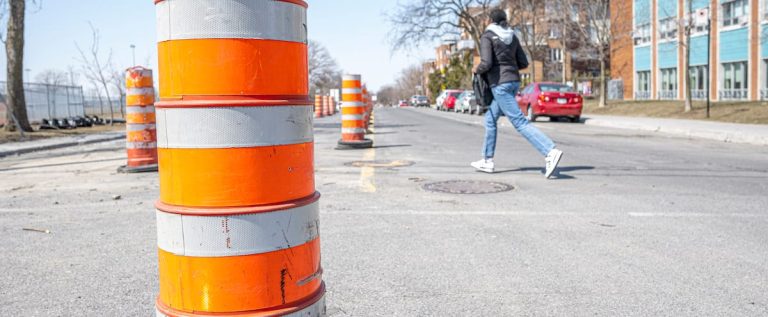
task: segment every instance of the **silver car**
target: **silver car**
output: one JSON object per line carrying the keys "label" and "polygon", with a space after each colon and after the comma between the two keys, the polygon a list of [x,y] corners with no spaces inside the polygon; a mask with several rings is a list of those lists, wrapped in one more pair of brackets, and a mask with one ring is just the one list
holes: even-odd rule
{"label": "silver car", "polygon": [[473,111],[476,107],[477,103],[476,102],[474,91],[470,90],[465,90],[457,99],[456,105],[454,108],[454,112],[467,113],[473,113]]}

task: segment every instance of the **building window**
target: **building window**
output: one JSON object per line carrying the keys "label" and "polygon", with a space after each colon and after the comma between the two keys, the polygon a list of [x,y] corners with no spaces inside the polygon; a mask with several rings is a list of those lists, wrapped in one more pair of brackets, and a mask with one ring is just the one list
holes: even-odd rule
{"label": "building window", "polygon": [[549,37],[551,39],[559,39],[561,36],[561,30],[557,27],[552,27],[550,28]]}
{"label": "building window", "polygon": [[660,69],[661,77],[661,82],[659,96],[660,99],[673,99],[677,98],[677,86],[678,88],[677,79],[677,69],[675,68]]}
{"label": "building window", "polygon": [[748,21],[749,7],[747,0],[730,0],[723,3],[722,6],[722,26],[726,27],[729,26],[736,26]]}
{"label": "building window", "polygon": [[764,59],[762,62],[762,68],[763,76],[762,74],[763,81],[760,93],[761,100],[767,100],[768,98],[768,59]]}
{"label": "building window", "polygon": [[550,49],[549,50],[549,57],[551,61],[558,62],[563,62],[562,49],[558,48],[552,48]]}
{"label": "building window", "polygon": [[645,23],[647,24],[642,24],[637,26],[634,33],[634,41],[635,45],[639,45],[646,44],[651,42],[651,27],[650,23]]}
{"label": "building window", "polygon": [[635,99],[641,100],[650,99],[650,71],[641,71],[637,73],[637,90],[636,94]]}
{"label": "building window", "polygon": [[708,79],[708,68],[705,64],[700,66],[693,66],[689,69],[691,84],[691,94],[693,99],[706,99],[706,94]]}
{"label": "building window", "polygon": [[748,75],[747,62],[736,62],[732,63],[723,63],[722,68],[723,72],[721,86],[722,84],[722,89],[720,92],[721,99],[728,100],[733,100],[744,99],[747,97],[748,85]]}
{"label": "building window", "polygon": [[677,21],[675,17],[669,17],[671,18],[666,18],[659,21],[660,37],[661,40],[669,40],[677,38],[677,32],[678,28]]}

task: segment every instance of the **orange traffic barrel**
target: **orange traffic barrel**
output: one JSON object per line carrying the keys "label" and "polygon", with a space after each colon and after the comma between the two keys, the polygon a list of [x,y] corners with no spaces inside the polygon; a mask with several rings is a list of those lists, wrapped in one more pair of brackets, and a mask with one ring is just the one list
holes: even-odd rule
{"label": "orange traffic barrel", "polygon": [[314,102],[315,110],[315,118],[320,118],[324,116],[323,105],[323,97],[320,95],[315,95],[315,104]]}
{"label": "orange traffic barrel", "polygon": [[155,306],[157,316],[179,317],[210,316],[250,317],[265,316],[325,316],[325,288],[322,278],[319,226],[319,199],[314,180],[314,139],[312,126],[315,107],[308,94],[306,19],[307,4],[300,0],[227,0],[205,1],[183,0],[156,0],[160,70],[160,101],[156,105],[157,110],[160,198],[156,204],[159,293]]}
{"label": "orange traffic barrel", "polygon": [[369,148],[373,146],[373,141],[365,138],[366,129],[364,123],[366,111],[362,93],[361,79],[361,75],[344,75],[342,79],[342,132],[342,136],[338,143],[340,149]]}
{"label": "orange traffic barrel", "polygon": [[118,172],[133,173],[158,171],[157,141],[155,107],[155,96],[152,70],[137,66],[126,70],[125,78],[126,84],[126,135],[127,165],[119,167]]}
{"label": "orange traffic barrel", "polygon": [[323,111],[325,116],[329,116],[332,114],[331,111],[331,107],[330,96],[323,96]]}
{"label": "orange traffic barrel", "polygon": [[330,105],[331,115],[335,115],[336,111],[336,101],[335,97],[331,96],[330,97]]}

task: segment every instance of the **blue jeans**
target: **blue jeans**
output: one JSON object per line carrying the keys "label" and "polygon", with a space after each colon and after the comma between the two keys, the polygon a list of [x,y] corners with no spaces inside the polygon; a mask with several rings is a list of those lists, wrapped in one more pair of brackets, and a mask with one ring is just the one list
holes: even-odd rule
{"label": "blue jeans", "polygon": [[554,142],[537,128],[528,121],[519,107],[515,97],[520,86],[520,82],[502,83],[492,88],[494,99],[485,116],[485,125],[486,131],[483,149],[483,154],[486,159],[494,158],[497,136],[497,123],[502,112],[510,121],[519,133],[538,151],[545,157],[555,146]]}

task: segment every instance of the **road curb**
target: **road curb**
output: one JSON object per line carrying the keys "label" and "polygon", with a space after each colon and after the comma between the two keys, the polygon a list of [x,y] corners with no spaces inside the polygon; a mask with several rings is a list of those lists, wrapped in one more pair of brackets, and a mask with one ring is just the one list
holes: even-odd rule
{"label": "road curb", "polygon": [[745,133],[708,129],[694,128],[684,128],[653,124],[629,123],[624,121],[620,122],[615,122],[607,120],[591,118],[587,116],[584,124],[587,125],[612,128],[628,130],[634,130],[661,133],[669,135],[678,136],[689,138],[712,140],[728,143],[749,144],[753,145],[768,146],[768,135],[763,136]]}
{"label": "road curb", "polygon": [[[659,133],[670,136],[717,141],[728,143],[744,144],[764,146],[768,146],[768,135],[761,135],[739,132],[700,128],[684,128],[667,125],[654,124],[635,122],[630,122],[626,120],[616,121],[595,118],[584,114],[583,119],[585,125],[619,129]],[[464,120],[460,117],[455,118],[450,115],[445,115],[439,112],[432,113],[418,109],[408,109],[412,111],[468,124],[476,124],[483,125],[482,121],[478,122],[473,120]]]}
{"label": "road curb", "polygon": [[11,150],[0,150],[0,158],[17,155],[25,154],[35,152],[57,149],[76,146],[106,142],[115,140],[124,139],[126,136],[125,132],[116,133],[107,135],[102,137],[86,138],[70,141],[66,141],[59,143],[38,145],[34,145]]}

